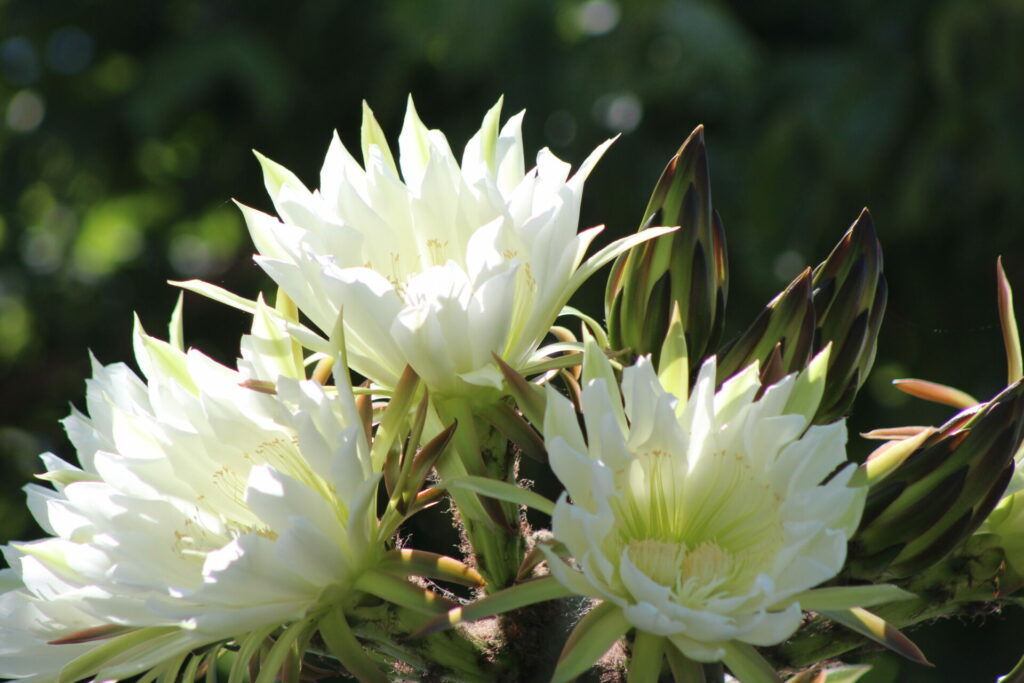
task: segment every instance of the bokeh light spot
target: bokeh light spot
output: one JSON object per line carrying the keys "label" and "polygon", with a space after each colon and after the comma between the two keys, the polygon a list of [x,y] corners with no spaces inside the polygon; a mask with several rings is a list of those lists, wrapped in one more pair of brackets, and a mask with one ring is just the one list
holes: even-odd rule
{"label": "bokeh light spot", "polygon": [[26,85],[36,82],[42,74],[38,56],[35,47],[27,37],[17,36],[0,43],[0,70],[8,80],[18,85]]}
{"label": "bokeh light spot", "polygon": [[45,50],[45,61],[52,70],[60,74],[71,75],[79,73],[86,69],[92,62],[94,55],[94,42],[91,36],[82,29],[76,26],[66,26],[55,31],[47,42]]}
{"label": "bokeh light spot", "polygon": [[783,282],[789,282],[805,267],[806,263],[804,257],[798,252],[794,250],[785,250],[777,255],[773,264],[773,272],[777,279]]}
{"label": "bokeh light spot", "polygon": [[582,4],[577,11],[577,22],[582,33],[593,36],[602,35],[612,31],[619,23],[621,12],[617,4],[608,0],[591,0]]}
{"label": "bokeh light spot", "polygon": [[11,130],[21,133],[29,133],[38,128],[45,116],[45,103],[40,95],[30,90],[21,90],[14,95],[8,103],[5,114],[5,122]]}
{"label": "bokeh light spot", "polygon": [[595,118],[608,129],[615,132],[630,133],[637,127],[643,118],[643,104],[635,94],[630,92],[606,94],[596,101],[594,107]]}

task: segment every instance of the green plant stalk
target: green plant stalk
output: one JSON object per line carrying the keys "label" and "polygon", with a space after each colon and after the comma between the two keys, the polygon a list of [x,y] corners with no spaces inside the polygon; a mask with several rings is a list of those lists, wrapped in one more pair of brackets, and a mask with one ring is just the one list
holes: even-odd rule
{"label": "green plant stalk", "polygon": [[[486,592],[493,592],[513,584],[525,554],[525,536],[520,526],[520,515],[518,506],[488,498],[479,498],[487,516],[481,516],[460,505],[457,521],[466,542],[470,546],[477,569],[487,581]],[[517,465],[506,438],[495,428],[477,416],[480,407],[471,408],[467,400],[452,399],[438,403],[438,410],[443,422],[458,421],[451,448],[464,464],[467,472],[514,484]]]}

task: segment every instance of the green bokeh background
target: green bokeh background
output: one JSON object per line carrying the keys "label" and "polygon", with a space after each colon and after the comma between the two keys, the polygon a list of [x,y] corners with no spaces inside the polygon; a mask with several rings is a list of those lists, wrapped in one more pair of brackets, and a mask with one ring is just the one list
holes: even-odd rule
{"label": "green bokeh background", "polygon": [[[0,0],[0,541],[37,536],[18,489],[36,470],[36,453],[46,450],[73,457],[58,423],[71,401],[81,405],[90,349],[103,363],[130,359],[131,312],[160,334],[177,295],[165,280],[201,277],[251,297],[268,283],[252,262],[243,224],[229,198],[270,210],[251,147],[277,159],[313,185],[333,129],[356,149],[361,99],[368,100],[388,133],[397,135],[407,94],[412,93],[425,123],[443,129],[458,151],[498,96],[504,94],[507,115],[526,107],[526,149],[546,147],[576,164],[605,137],[623,133],[587,184],[583,224],[607,224],[606,239],[633,231],[660,169],[695,124],[706,124],[715,202],[726,226],[732,275],[727,332],[736,334],[797,271],[822,259],[864,205],[871,207],[885,252],[891,299],[874,372],[857,405],[851,429],[942,421],[948,412],[904,398],[888,385],[893,377],[918,376],[953,384],[984,399],[1006,380],[993,293],[995,255],[1002,254],[1012,283],[1024,293],[1024,3],[1020,0],[838,0],[830,3],[687,0],[356,1],[122,0]],[[939,670],[929,671],[885,659],[873,681],[990,681],[1024,651],[1021,613],[967,622],[947,622],[915,632]],[[226,363],[232,360],[245,317],[190,295],[185,306],[187,341]],[[577,303],[596,314],[603,283],[594,281]],[[851,452],[862,458],[869,446],[854,437]]]}

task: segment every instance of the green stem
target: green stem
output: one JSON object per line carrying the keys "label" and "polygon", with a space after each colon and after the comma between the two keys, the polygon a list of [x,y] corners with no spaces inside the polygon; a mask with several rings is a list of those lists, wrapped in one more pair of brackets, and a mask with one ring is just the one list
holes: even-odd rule
{"label": "green stem", "polygon": [[[466,541],[471,548],[479,570],[488,582],[487,591],[492,593],[513,583],[523,558],[525,547],[524,534],[520,527],[518,506],[487,498],[477,498],[472,506],[465,505],[465,497],[477,494],[466,493],[454,496],[459,511],[459,521]],[[453,447],[443,458],[458,457],[466,473],[487,477],[515,484],[515,462],[510,459],[508,441],[494,428],[476,417],[468,402],[462,399],[438,400],[435,404],[442,424],[459,421],[453,439]]]}

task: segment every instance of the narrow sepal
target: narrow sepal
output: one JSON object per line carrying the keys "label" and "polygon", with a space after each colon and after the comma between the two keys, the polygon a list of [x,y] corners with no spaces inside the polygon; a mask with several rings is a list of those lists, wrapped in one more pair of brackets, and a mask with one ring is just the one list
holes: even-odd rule
{"label": "narrow sepal", "polygon": [[404,548],[391,550],[386,553],[378,566],[380,571],[396,574],[400,576],[417,575],[473,587],[483,586],[486,582],[477,570],[454,558],[426,551]]}
{"label": "narrow sepal", "polygon": [[781,679],[773,668],[757,651],[753,646],[736,641],[731,641],[722,645],[725,652],[723,660],[740,683],[781,683]]}
{"label": "narrow sepal", "polygon": [[602,602],[580,620],[569,636],[557,664],[551,683],[565,683],[578,676],[591,667],[620,638],[632,627],[620,609],[612,603]]}
{"label": "narrow sepal", "polygon": [[550,516],[554,514],[554,503],[538,493],[522,488],[511,483],[485,477],[468,475],[462,477],[447,479],[443,483],[447,488],[467,491],[517,505],[522,505],[533,508]]}
{"label": "narrow sepal", "polygon": [[356,638],[340,610],[335,609],[328,612],[321,620],[319,624],[319,632],[330,652],[347,670],[351,674],[362,683],[388,683],[389,678],[381,671]]}
{"label": "narrow sepal", "polygon": [[1024,374],[1024,360],[1022,360],[1022,354],[1019,330],[1014,311],[1012,290],[1003,268],[1001,256],[997,260],[997,299],[1001,328],[1007,360],[1008,385],[1018,381]]}
{"label": "narrow sepal", "polygon": [[460,623],[486,618],[537,603],[571,596],[572,592],[553,577],[549,576],[523,582],[501,590],[466,605],[452,608],[446,614],[435,617],[428,622],[414,636],[420,637],[452,627]]}
{"label": "narrow sepal", "polygon": [[371,594],[379,598],[424,614],[432,615],[446,611],[455,605],[454,603],[431,590],[419,587],[408,581],[387,574],[375,572],[365,572],[355,581],[355,588]]}
{"label": "narrow sepal", "polygon": [[873,641],[915,663],[932,666],[923,653],[914,643],[897,629],[878,616],[862,608],[852,608],[847,610],[837,610],[821,611],[822,615],[868,638]]}
{"label": "narrow sepal", "polygon": [[718,379],[721,383],[757,360],[763,368],[773,353],[779,353],[778,368],[783,375],[798,371],[807,365],[811,357],[815,325],[815,314],[811,286],[811,271],[807,268],[798,276],[766,306],[746,331],[726,345],[719,353]]}
{"label": "narrow sepal", "polygon": [[630,657],[627,670],[627,683],[657,683],[661,674],[663,662],[663,652],[666,642],[664,637],[641,631],[636,631],[632,644]]}

